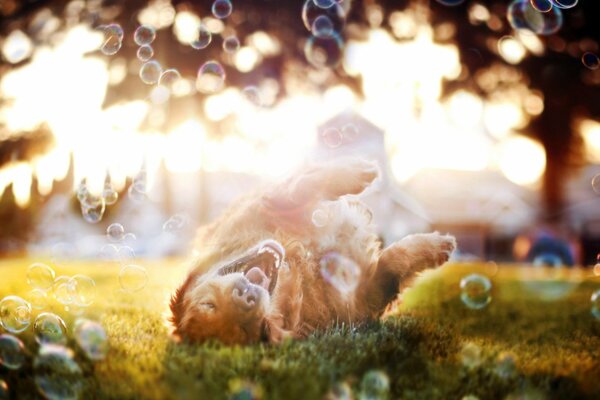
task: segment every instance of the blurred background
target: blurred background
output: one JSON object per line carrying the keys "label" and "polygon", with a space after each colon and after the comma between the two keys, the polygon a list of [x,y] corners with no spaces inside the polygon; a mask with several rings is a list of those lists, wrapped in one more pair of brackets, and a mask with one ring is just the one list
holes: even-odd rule
{"label": "blurred background", "polygon": [[381,239],[388,243],[410,233],[437,230],[457,235],[460,260],[529,261],[544,265],[594,265],[600,249],[600,23],[600,3],[594,0],[432,1],[311,0],[115,1],[1,0],[0,11],[0,255],[48,254],[56,258],[120,257],[119,253],[149,257],[187,254],[196,227],[213,219],[236,197],[278,179],[305,162],[354,155],[379,161],[384,176],[363,198],[372,206]]}

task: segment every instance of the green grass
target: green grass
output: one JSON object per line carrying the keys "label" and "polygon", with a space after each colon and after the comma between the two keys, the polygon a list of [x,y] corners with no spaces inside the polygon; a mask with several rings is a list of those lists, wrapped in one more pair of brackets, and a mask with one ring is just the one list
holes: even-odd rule
{"label": "green grass", "polygon": [[[146,264],[150,279],[145,289],[131,295],[120,291],[117,266],[109,263],[69,263],[55,268],[57,275],[81,273],[94,277],[97,284],[96,302],[84,312],[84,316],[101,321],[110,337],[110,352],[104,361],[92,363],[86,360],[73,341],[68,342],[85,374],[85,392],[81,398],[140,399],[217,399],[230,397],[241,387],[252,388],[256,396],[268,399],[321,399],[336,382],[346,382],[358,398],[363,375],[372,368],[384,371],[390,378],[390,398],[415,399],[459,399],[468,394],[483,399],[523,398],[536,399],[600,398],[600,322],[590,314],[590,296],[600,285],[600,279],[576,272],[541,277],[528,274],[531,269],[501,267],[497,270],[488,264],[450,265],[422,277],[384,321],[355,327],[342,326],[318,333],[307,340],[286,342],[280,346],[260,345],[245,347],[228,347],[215,343],[200,345],[177,344],[170,340],[164,319],[169,294],[185,274],[185,267],[176,259]],[[493,301],[483,310],[469,310],[460,301],[458,283],[463,276],[474,271],[489,275],[493,284]],[[5,260],[0,263],[0,297],[12,294],[25,296],[29,289],[25,276],[30,260]],[[32,378],[32,356],[26,365],[16,373],[0,368],[0,378],[8,381],[14,398],[34,398],[38,396]],[[462,365],[461,350],[466,343],[473,343],[481,349],[480,364],[472,367]],[[504,378],[497,374],[497,356],[510,351],[516,363],[516,372]],[[47,308],[62,316],[70,327],[76,317],[54,302]],[[32,355],[38,351],[30,330],[20,335]]]}

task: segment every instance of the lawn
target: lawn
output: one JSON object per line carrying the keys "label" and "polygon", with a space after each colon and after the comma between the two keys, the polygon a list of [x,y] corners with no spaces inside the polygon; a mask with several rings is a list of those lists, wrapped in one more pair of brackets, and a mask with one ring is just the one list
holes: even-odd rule
{"label": "lawn", "polygon": [[[86,359],[73,340],[68,340],[85,375],[83,399],[210,399],[214,398],[321,399],[336,385],[343,384],[359,397],[366,372],[376,370],[389,376],[389,398],[416,399],[461,399],[468,395],[483,399],[561,399],[600,398],[600,322],[590,313],[592,292],[600,288],[600,277],[593,277],[590,271],[555,271],[536,273],[529,267],[496,266],[492,264],[453,264],[425,275],[404,295],[401,305],[393,309],[384,321],[356,327],[339,326],[303,341],[290,341],[278,346],[260,344],[247,347],[228,347],[215,343],[200,345],[176,344],[169,338],[165,318],[169,294],[185,274],[185,266],[179,259],[160,262],[140,262],[149,271],[149,282],[142,291],[124,294],[119,287],[117,264],[95,262],[63,263],[55,268],[57,275],[85,274],[95,279],[97,286],[96,301],[85,310],[66,310],[59,303],[51,302],[46,309],[61,315],[71,330],[78,313],[101,322],[108,334],[110,345],[108,356],[102,361],[92,362]],[[0,377],[10,385],[12,398],[38,398],[32,376],[32,364],[37,348],[30,329],[19,335],[30,353],[27,362],[20,370],[12,371],[0,367]],[[459,280],[473,271],[489,276],[493,284],[491,304],[480,310],[468,309],[460,300]],[[14,259],[0,261],[0,298],[10,294],[25,296],[30,289],[26,281],[26,267],[35,260]]]}

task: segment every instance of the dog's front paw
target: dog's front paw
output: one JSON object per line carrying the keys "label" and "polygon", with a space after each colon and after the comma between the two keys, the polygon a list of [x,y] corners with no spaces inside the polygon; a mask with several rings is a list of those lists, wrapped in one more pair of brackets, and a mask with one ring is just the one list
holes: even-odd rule
{"label": "dog's front paw", "polygon": [[437,265],[441,265],[448,261],[453,253],[457,246],[455,237],[448,235],[442,235],[436,232],[437,233],[432,234],[436,236],[433,244],[434,248],[435,260]]}

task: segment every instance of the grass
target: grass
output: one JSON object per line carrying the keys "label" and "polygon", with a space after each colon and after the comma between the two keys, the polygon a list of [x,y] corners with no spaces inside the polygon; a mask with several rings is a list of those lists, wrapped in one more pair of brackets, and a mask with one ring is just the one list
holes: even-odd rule
{"label": "grass", "polygon": [[[118,281],[118,266],[107,263],[65,263],[55,268],[57,275],[87,274],[97,281],[97,294],[95,303],[83,312],[85,316],[100,321],[108,333],[111,348],[105,360],[93,363],[86,359],[73,341],[68,341],[85,375],[83,399],[208,399],[261,397],[265,399],[321,399],[337,382],[345,382],[358,398],[363,376],[372,369],[381,370],[389,376],[391,398],[414,399],[459,399],[470,394],[481,399],[569,399],[600,398],[600,322],[590,314],[590,296],[600,285],[600,279],[580,271],[534,274],[531,269],[478,264],[450,265],[424,275],[403,297],[401,305],[393,309],[384,321],[358,326],[340,326],[315,334],[307,340],[286,342],[280,346],[260,345],[245,347],[226,347],[214,342],[201,345],[177,344],[170,340],[164,320],[168,296],[186,272],[178,260],[166,260],[160,263],[144,263],[149,272],[149,282],[144,290],[132,294],[121,292]],[[459,280],[471,271],[490,276],[493,285],[492,302],[482,310],[467,309],[460,300]],[[0,297],[12,294],[25,296],[30,289],[26,282],[26,268],[33,260],[16,259],[0,261]],[[14,398],[38,398],[32,376],[32,359],[31,355],[26,365],[16,372],[0,368],[0,379],[7,380]],[[47,308],[62,316],[70,328],[76,316],[54,301]],[[498,365],[498,356],[509,352],[515,364],[514,372]],[[30,329],[20,335],[32,356],[37,348]],[[467,352],[474,349],[482,352],[470,366],[463,363]]]}

